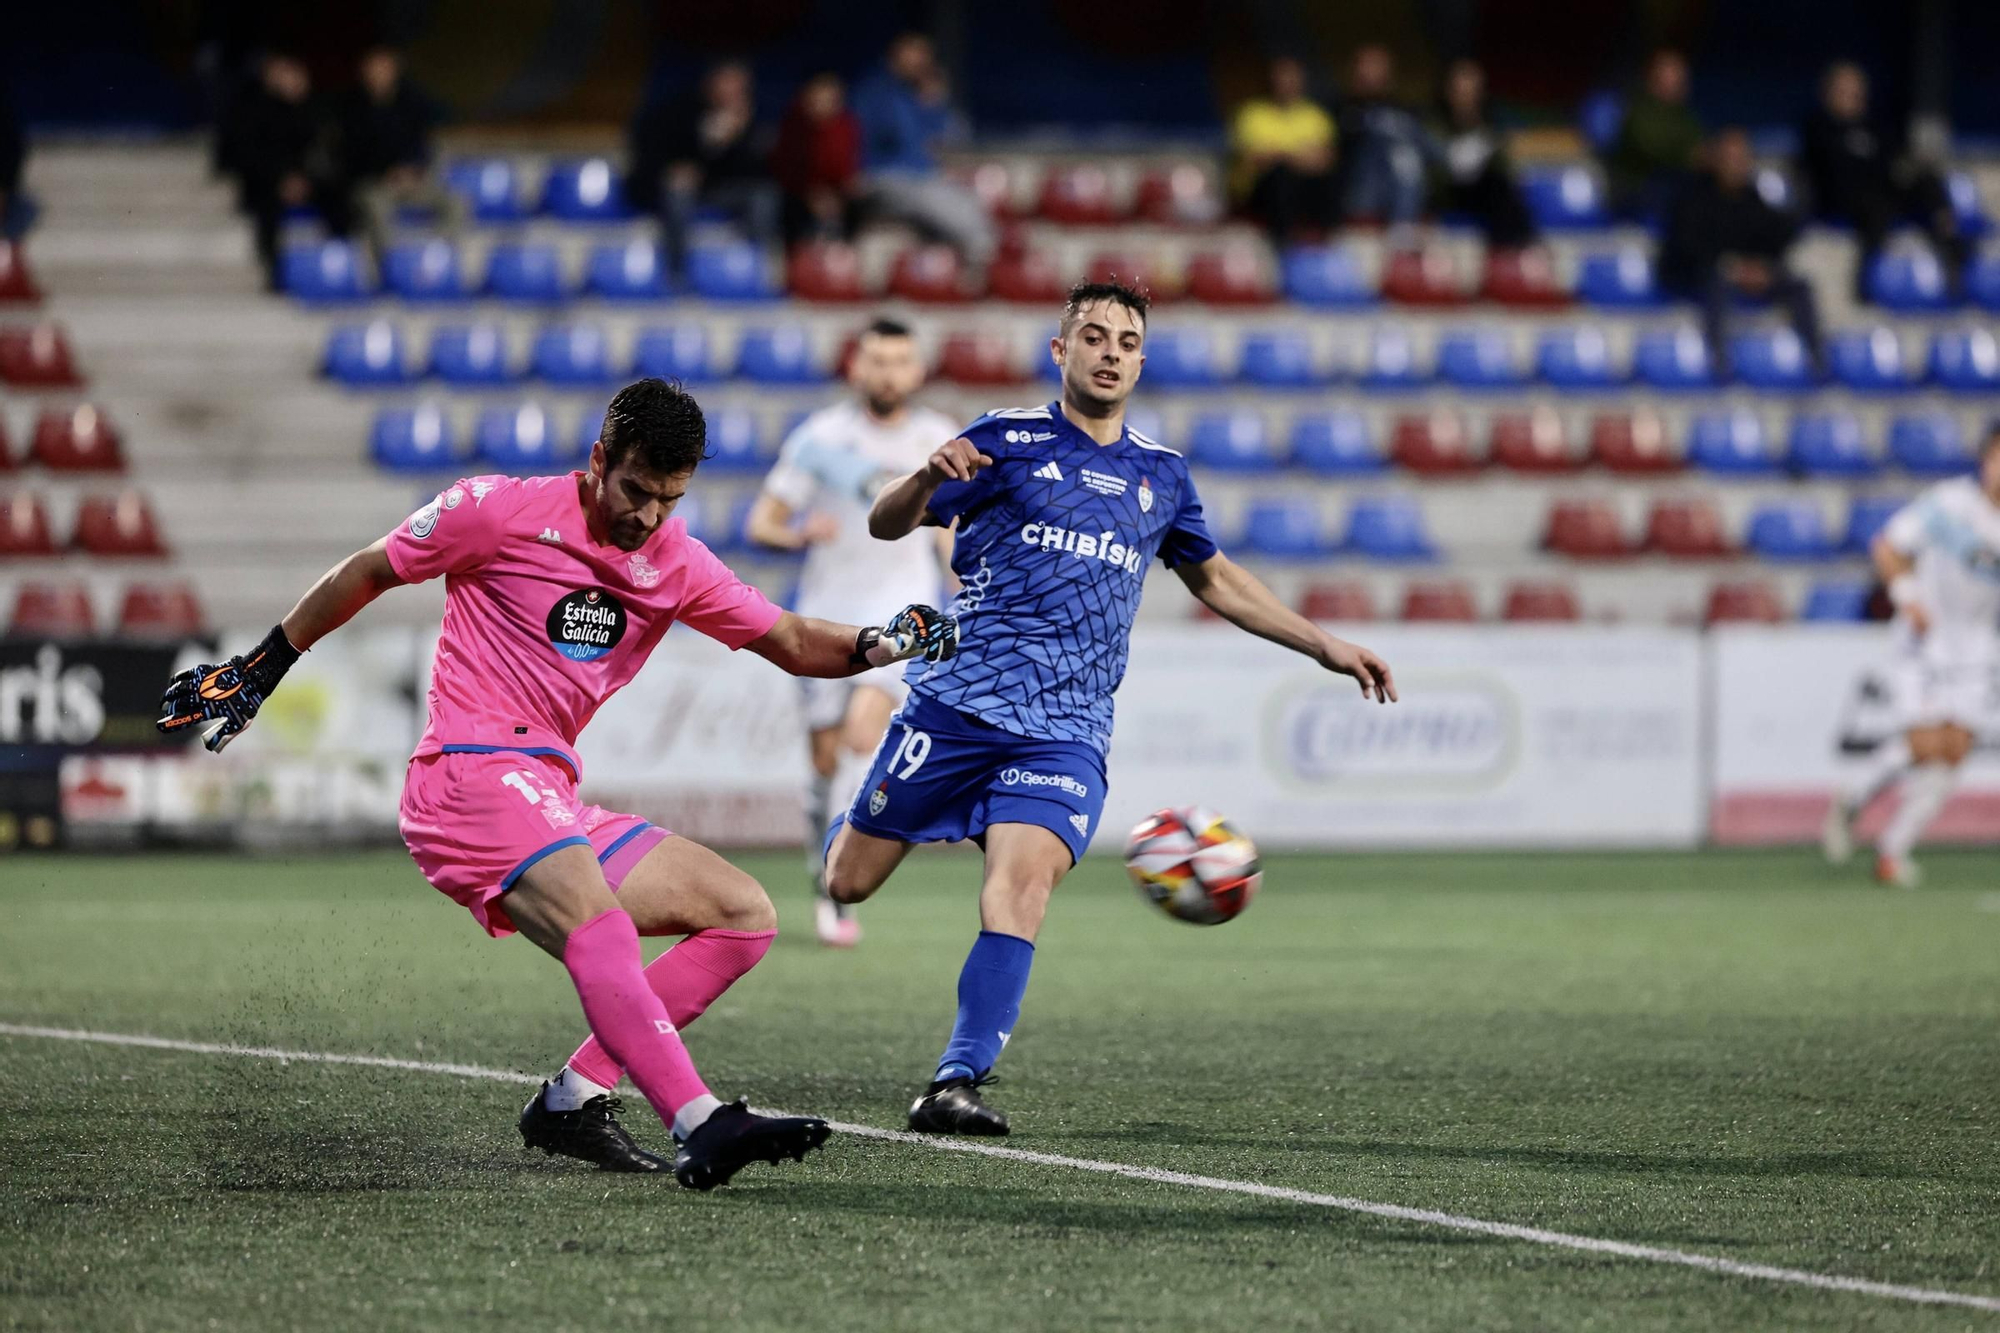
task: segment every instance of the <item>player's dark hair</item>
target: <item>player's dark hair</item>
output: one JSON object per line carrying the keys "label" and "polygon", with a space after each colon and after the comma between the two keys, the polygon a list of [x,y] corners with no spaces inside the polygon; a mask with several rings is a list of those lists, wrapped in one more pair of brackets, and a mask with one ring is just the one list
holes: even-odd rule
{"label": "player's dark hair", "polygon": [[880,337],[899,338],[908,338],[913,336],[913,330],[908,324],[890,317],[875,317],[862,331],[864,336],[871,335]]}
{"label": "player's dark hair", "polygon": [[1151,303],[1148,295],[1135,287],[1119,281],[1114,275],[1109,281],[1080,281],[1069,290],[1062,313],[1061,328],[1066,333],[1089,305],[1108,301],[1126,307],[1144,327]]}
{"label": "player's dark hair", "polygon": [[637,380],[619,391],[610,402],[598,436],[604,448],[607,471],[630,458],[648,471],[667,476],[692,470],[707,454],[705,415],[694,397],[679,383],[654,377]]}

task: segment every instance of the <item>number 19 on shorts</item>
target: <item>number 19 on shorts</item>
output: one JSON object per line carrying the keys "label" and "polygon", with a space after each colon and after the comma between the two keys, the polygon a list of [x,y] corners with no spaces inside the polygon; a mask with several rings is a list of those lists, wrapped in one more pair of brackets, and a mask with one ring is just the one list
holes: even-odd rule
{"label": "number 19 on shorts", "polygon": [[932,741],[930,734],[904,726],[900,740],[889,761],[888,770],[890,774],[902,780],[908,780],[920,769],[931,753]]}

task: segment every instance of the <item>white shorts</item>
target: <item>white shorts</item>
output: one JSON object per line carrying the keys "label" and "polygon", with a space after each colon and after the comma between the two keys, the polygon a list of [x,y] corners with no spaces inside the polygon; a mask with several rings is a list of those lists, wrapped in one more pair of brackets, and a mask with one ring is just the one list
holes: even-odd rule
{"label": "white shorts", "polygon": [[844,722],[854,689],[862,687],[873,688],[887,695],[895,707],[900,707],[908,695],[908,688],[904,681],[905,663],[896,663],[889,666],[874,668],[851,677],[835,679],[819,678],[800,678],[803,711],[808,729],[818,731],[838,727]]}
{"label": "white shorts", "polygon": [[1933,661],[1915,657],[1902,660],[1895,676],[1900,718],[1905,728],[1954,724],[1976,733],[1991,726],[1996,716],[1996,691],[2000,691],[2000,674],[1989,660],[1953,661]]}

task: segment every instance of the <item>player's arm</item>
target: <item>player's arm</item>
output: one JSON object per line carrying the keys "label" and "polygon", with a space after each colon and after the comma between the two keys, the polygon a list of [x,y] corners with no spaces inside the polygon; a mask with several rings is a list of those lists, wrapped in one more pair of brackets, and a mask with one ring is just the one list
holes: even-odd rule
{"label": "player's arm", "polygon": [[930,501],[940,487],[949,482],[971,482],[983,468],[992,466],[994,460],[969,439],[960,437],[950,441],[934,452],[923,468],[890,481],[877,496],[869,514],[869,530],[872,536],[884,540],[897,540],[913,532],[922,524]]}
{"label": "player's arm", "polygon": [[884,627],[858,627],[782,612],[768,632],[743,645],[794,676],[840,678],[921,656],[934,663],[955,655],[958,638],[957,621],[928,606],[914,605],[902,610]]}
{"label": "player's arm", "polygon": [[1870,554],[1878,575],[1887,589],[1890,599],[1918,635],[1926,633],[1929,627],[1929,614],[1920,599],[1921,589],[1916,576],[1914,555],[1901,549],[1891,541],[1887,532],[1877,535],[1871,543]]}
{"label": "player's arm", "polygon": [[798,551],[836,536],[834,521],[826,514],[810,514],[802,524],[797,521],[797,512],[786,501],[767,491],[757,495],[746,519],[745,534],[753,543],[767,548],[784,551]]}
{"label": "player's arm", "polygon": [[1201,602],[1227,621],[1251,633],[1314,659],[1327,669],[1356,678],[1364,695],[1385,703],[1398,698],[1389,666],[1369,649],[1335,637],[1283,604],[1259,579],[1218,551],[1204,560],[1183,562],[1174,566],[1174,571]]}

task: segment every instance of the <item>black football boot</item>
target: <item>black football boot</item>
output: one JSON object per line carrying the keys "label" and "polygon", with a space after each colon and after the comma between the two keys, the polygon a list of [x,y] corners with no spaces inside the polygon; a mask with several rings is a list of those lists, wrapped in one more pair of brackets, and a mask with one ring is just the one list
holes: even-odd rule
{"label": "black football boot", "polygon": [[740,1169],[754,1162],[776,1163],[786,1158],[802,1162],[807,1151],[820,1147],[832,1132],[826,1122],[816,1117],[777,1117],[754,1114],[741,1099],[716,1109],[681,1145],[673,1166],[676,1179],[686,1188],[705,1191],[727,1183]]}
{"label": "black football boot", "polygon": [[1004,1114],[986,1105],[977,1089],[997,1080],[990,1075],[978,1078],[957,1077],[934,1081],[909,1109],[908,1128],[919,1133],[988,1136],[1006,1136],[1009,1132],[1009,1122]]}
{"label": "black football boot", "polygon": [[615,1117],[622,1108],[622,1100],[605,1094],[594,1097],[572,1111],[552,1111],[544,1103],[548,1085],[545,1081],[541,1091],[525,1106],[518,1123],[526,1148],[541,1148],[546,1154],[567,1156],[595,1164],[602,1170],[622,1172],[658,1172],[667,1169],[667,1161],[639,1148]]}

